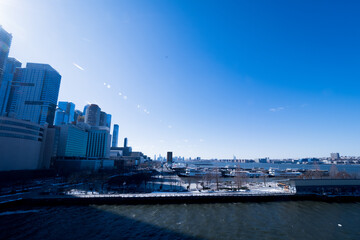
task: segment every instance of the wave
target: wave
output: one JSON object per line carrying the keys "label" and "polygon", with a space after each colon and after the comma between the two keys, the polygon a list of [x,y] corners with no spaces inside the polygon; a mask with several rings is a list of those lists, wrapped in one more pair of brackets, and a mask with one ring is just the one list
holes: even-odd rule
{"label": "wave", "polygon": [[0,216],[10,215],[19,214],[32,213],[41,212],[38,210],[30,210],[24,211],[21,210],[17,211],[12,211],[4,212],[0,213]]}

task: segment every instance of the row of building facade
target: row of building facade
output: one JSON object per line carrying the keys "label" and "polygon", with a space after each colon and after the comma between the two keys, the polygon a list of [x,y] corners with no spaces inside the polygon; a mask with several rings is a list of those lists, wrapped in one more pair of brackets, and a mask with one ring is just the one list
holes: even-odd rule
{"label": "row of building facade", "polygon": [[67,168],[86,168],[95,169],[101,167],[112,167],[116,165],[116,161],[123,161],[129,157],[138,164],[147,157],[140,153],[134,155],[125,142],[124,148],[118,148],[119,125],[114,125],[112,141],[110,132],[111,122],[111,115],[103,112],[99,106],[95,104],[85,105],[84,111],[76,110],[73,102],[58,101],[58,97],[61,80],[61,75],[48,64],[29,63],[23,68],[22,63],[14,58],[8,57],[12,39],[12,35],[6,31],[0,26],[0,149],[0,171],[35,169],[44,169],[52,167]]}

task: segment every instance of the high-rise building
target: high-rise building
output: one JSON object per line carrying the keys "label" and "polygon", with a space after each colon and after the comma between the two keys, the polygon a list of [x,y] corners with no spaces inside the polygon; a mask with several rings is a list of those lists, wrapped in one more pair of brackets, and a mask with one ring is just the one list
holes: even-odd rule
{"label": "high-rise building", "polygon": [[87,147],[86,156],[89,158],[109,158],[110,152],[110,144],[111,136],[108,128],[104,127],[92,127],[88,132],[88,136]]}
{"label": "high-rise building", "polygon": [[338,153],[331,153],[330,155],[332,160],[336,160],[340,159],[340,154]]}
{"label": "high-rise building", "polygon": [[111,121],[112,115],[111,114],[107,114],[106,121],[106,125],[110,130],[111,125]]}
{"label": "high-rise building", "polygon": [[57,156],[62,157],[81,157],[85,158],[86,157],[86,153],[88,137],[88,132],[74,125],[70,124],[68,125],[61,125],[60,128],[60,134],[58,152]]}
{"label": "high-rise building", "polygon": [[14,58],[9,57],[6,62],[5,69],[3,75],[2,80],[0,80],[0,114],[4,116],[6,112],[6,108],[10,94],[11,86],[15,72],[16,68],[20,68],[21,66],[21,62],[20,62]]}
{"label": "high-rise building", "polygon": [[106,112],[101,111],[100,114],[100,119],[99,126],[106,126],[107,114]]}
{"label": "high-rise building", "polygon": [[0,86],[5,66],[8,56],[12,39],[12,35],[3,29],[1,25],[0,26]]}
{"label": "high-rise building", "polygon": [[83,113],[79,110],[75,110],[74,113],[74,122],[77,123],[80,119],[78,118],[83,116]]}
{"label": "high-rise building", "polygon": [[173,153],[171,152],[167,152],[167,162],[168,164],[172,164],[173,160]]}
{"label": "high-rise building", "polygon": [[83,112],[83,116],[87,115],[86,114],[86,112],[88,108],[90,105],[91,104],[88,104],[84,106]]}
{"label": "high-rise building", "polygon": [[66,102],[60,101],[58,104],[58,109],[56,110],[55,119],[55,125],[61,125],[70,123],[74,122],[75,104],[71,102]]}
{"label": "high-rise building", "polygon": [[100,120],[101,110],[99,106],[95,104],[91,104],[91,105],[87,107],[85,117],[85,123],[86,123],[92,126],[99,126],[100,122]]}
{"label": "high-rise building", "polygon": [[105,126],[109,128],[110,130],[111,124],[111,116],[112,118],[111,114],[107,114],[106,112],[101,111],[100,114],[100,121],[99,126]]}
{"label": "high-rise building", "polygon": [[112,147],[117,147],[118,145],[118,139],[119,129],[119,125],[115,124],[114,125],[112,140]]}
{"label": "high-rise building", "polygon": [[52,125],[54,121],[56,106],[60,87],[61,75],[48,64],[27,63],[26,68],[17,68],[14,77],[8,105],[7,110],[10,114],[16,118],[25,120],[43,125],[46,123]]}

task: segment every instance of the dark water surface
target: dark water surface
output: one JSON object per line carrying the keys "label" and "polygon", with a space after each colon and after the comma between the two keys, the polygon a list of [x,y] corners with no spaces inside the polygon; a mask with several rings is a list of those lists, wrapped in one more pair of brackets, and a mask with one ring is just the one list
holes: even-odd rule
{"label": "dark water surface", "polygon": [[150,239],[298,239],[360,239],[360,203],[331,203],[304,201],[296,201],[292,202],[248,203],[213,204],[165,205],[100,206],[46,207],[34,209],[23,208],[19,209],[9,209],[0,213],[0,239]]}

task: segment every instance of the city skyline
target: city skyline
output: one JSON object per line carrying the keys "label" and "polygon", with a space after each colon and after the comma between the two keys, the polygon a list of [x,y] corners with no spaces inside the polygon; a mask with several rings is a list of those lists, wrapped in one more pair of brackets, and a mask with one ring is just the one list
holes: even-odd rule
{"label": "city skyline", "polygon": [[[80,109],[87,104],[98,104],[104,111],[112,114],[112,121],[120,126],[119,139],[130,138],[132,147],[151,155],[172,151],[176,155],[207,158],[256,158],[263,157],[278,158],[323,157],[332,152],[339,152],[344,155],[359,155],[356,136],[360,131],[359,117],[360,89],[358,65],[360,49],[356,43],[360,38],[356,23],[360,20],[351,4],[332,3],[300,4],[283,2],[282,7],[277,7],[265,2],[261,7],[251,3],[234,4],[210,2],[206,5],[200,1],[196,3],[159,1],[156,6],[141,1],[104,4],[93,2],[85,6],[83,2],[71,3],[71,9],[67,8],[68,1],[49,4],[45,1],[0,1],[0,24],[13,35],[9,57],[14,57],[24,64],[28,62],[47,62],[62,74],[59,101],[75,102],[75,109]],[[81,14],[75,15],[81,7],[85,7]],[[301,8],[292,16],[294,8]],[[322,10],[321,18],[316,14]],[[142,3],[139,9],[136,3]]]}

